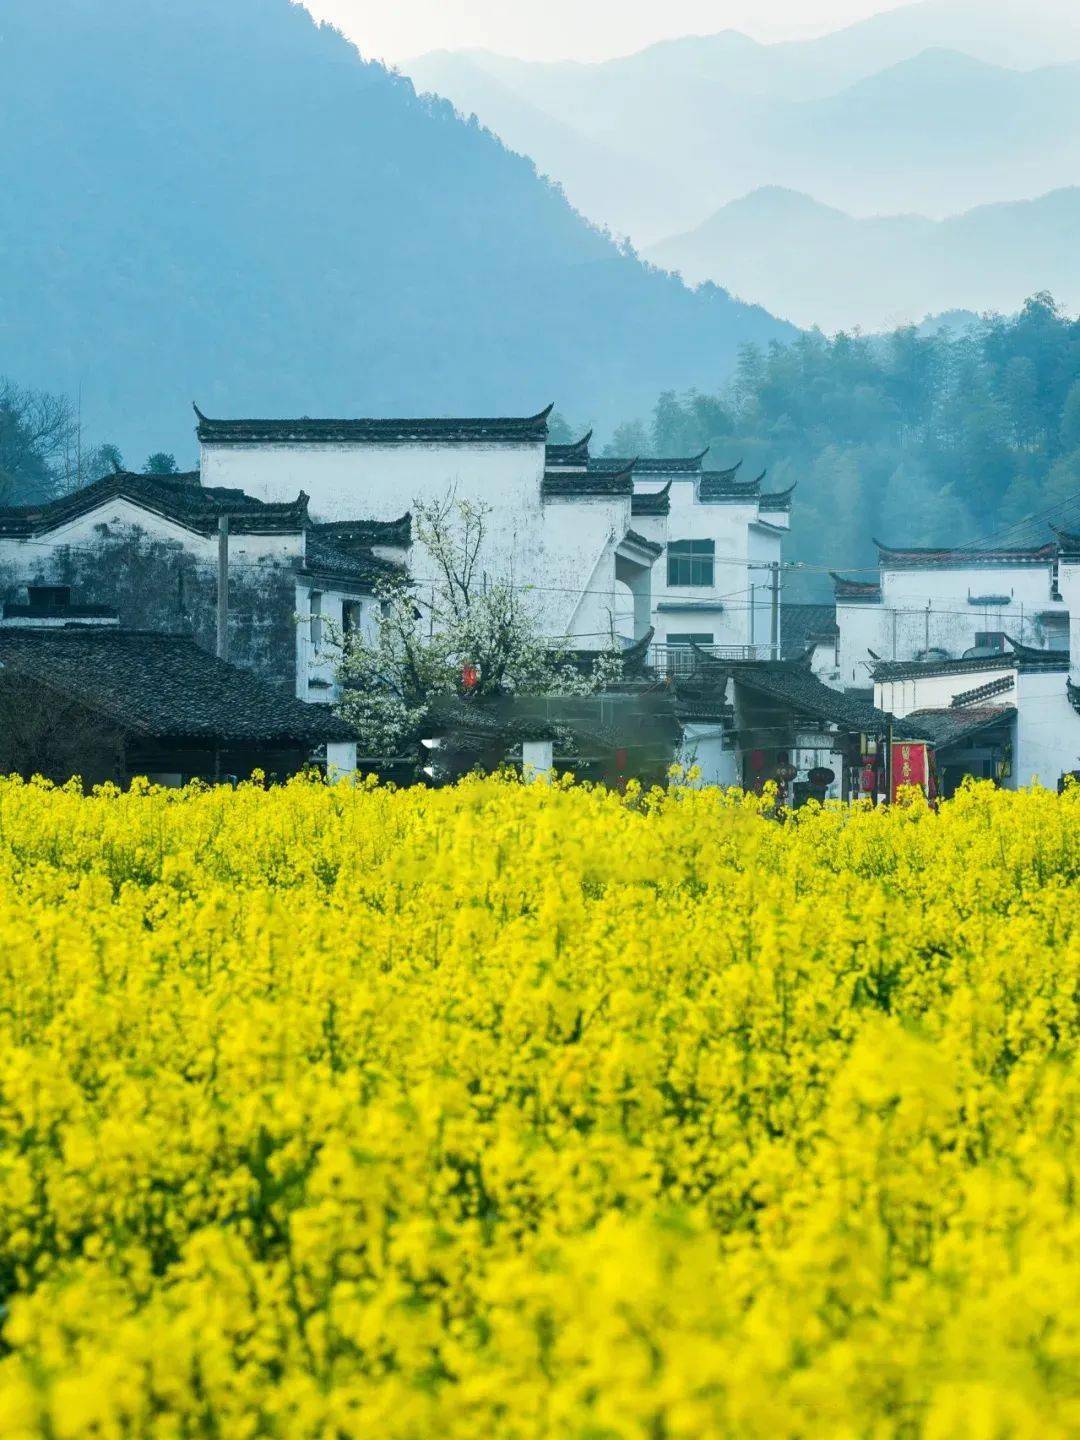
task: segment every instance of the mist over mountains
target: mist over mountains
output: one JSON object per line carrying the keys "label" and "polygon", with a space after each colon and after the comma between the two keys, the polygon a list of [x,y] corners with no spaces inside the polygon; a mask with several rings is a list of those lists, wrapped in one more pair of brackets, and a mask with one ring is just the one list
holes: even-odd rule
{"label": "mist over mountains", "polygon": [[698,228],[647,249],[646,257],[696,283],[721,277],[735,294],[759,298],[777,313],[801,326],[819,325],[828,331],[861,327],[879,331],[921,321],[928,313],[958,309],[1016,312],[1037,282],[1070,310],[1080,309],[1080,187],[1069,187],[1030,201],[984,206],[940,222],[911,214],[858,219],[797,192],[765,187],[725,206]]}
{"label": "mist over mountains", "polygon": [[[792,191],[859,221],[881,216],[920,222],[949,219],[989,205],[1014,205],[1080,183],[1080,12],[1051,14],[1007,0],[923,0],[815,40],[765,45],[735,32],[666,42],[635,55],[594,65],[528,63],[478,51],[428,54],[406,66],[419,87],[437,92],[490,127],[564,186],[574,205],[657,258],[693,252],[685,273],[719,275],[734,292],[799,317],[801,323],[830,323],[837,306],[820,315],[787,299],[802,273],[796,256],[786,284],[756,285],[762,255],[741,246],[741,213],[725,214],[726,206],[762,207],[743,198],[755,192]],[[1000,223],[1017,249],[1008,262],[991,254],[984,287],[966,285],[963,297],[945,297],[940,287],[951,272],[947,258],[927,268],[925,294],[915,291],[892,311],[916,319],[934,307],[964,304],[980,310],[1058,283],[1041,269],[1049,239],[1014,234],[1006,217],[982,216],[968,227],[986,246]],[[843,312],[867,326],[889,313],[872,300],[880,277],[876,242],[863,232],[867,264],[857,263],[851,284],[871,302]],[[809,256],[831,270],[832,256],[814,247],[814,237],[839,241],[850,261],[853,247],[816,215],[806,215]],[[702,249],[722,232],[727,248],[700,265]],[[749,227],[745,245],[762,243],[769,261],[785,257]],[[677,240],[700,228],[698,241]],[[951,243],[941,232],[929,245]]]}
{"label": "mist over mountains", "polygon": [[80,394],[86,425],[134,454],[161,448],[193,456],[191,398],[210,413],[533,413],[555,398],[570,414],[602,424],[650,403],[659,388],[720,384],[744,341],[787,337],[792,329],[712,287],[695,293],[671,276],[650,269],[591,227],[531,165],[443,102],[417,98],[410,81],[364,61],[350,44],[286,0],[53,0],[6,0],[0,13],[0,252],[0,370],[22,383]]}

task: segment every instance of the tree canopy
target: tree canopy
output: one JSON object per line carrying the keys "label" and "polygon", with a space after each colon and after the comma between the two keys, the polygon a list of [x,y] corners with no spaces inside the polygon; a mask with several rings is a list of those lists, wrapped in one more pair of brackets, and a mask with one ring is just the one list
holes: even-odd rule
{"label": "tree canopy", "polygon": [[695,453],[707,445],[718,468],[742,457],[747,471],[769,470],[768,489],[799,483],[788,557],[835,569],[874,562],[872,536],[909,545],[971,540],[1003,532],[1008,543],[1024,537],[1027,516],[1044,531],[1051,508],[1080,497],[1080,320],[1068,317],[1047,293],[1031,297],[1015,317],[990,316],[963,333],[905,328],[886,336],[808,333],[789,344],[744,347],[732,383],[716,394],[666,392],[659,397],[650,421],[629,420],[617,429],[612,450],[640,454],[643,441],[658,455]]}

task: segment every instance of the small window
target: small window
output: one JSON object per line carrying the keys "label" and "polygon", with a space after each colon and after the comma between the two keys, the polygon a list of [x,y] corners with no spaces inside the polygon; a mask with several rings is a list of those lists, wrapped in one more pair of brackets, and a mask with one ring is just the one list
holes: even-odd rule
{"label": "small window", "polygon": [[693,645],[704,646],[712,646],[714,638],[713,633],[709,632],[689,632],[668,634],[666,643],[670,646],[682,646],[689,647]]}
{"label": "small window", "polygon": [[310,627],[309,636],[311,645],[317,650],[321,645],[323,636],[322,605],[323,597],[322,592],[312,591],[309,594],[309,623]]}
{"label": "small window", "polygon": [[668,546],[668,586],[712,586],[714,582],[714,540],[685,540],[670,542]]}
{"label": "small window", "polygon": [[1003,631],[986,631],[975,633],[975,648],[1005,651],[1005,635]]}
{"label": "small window", "polygon": [[342,606],[342,629],[343,637],[347,639],[351,635],[360,631],[362,618],[362,603],[357,600],[345,600]]}

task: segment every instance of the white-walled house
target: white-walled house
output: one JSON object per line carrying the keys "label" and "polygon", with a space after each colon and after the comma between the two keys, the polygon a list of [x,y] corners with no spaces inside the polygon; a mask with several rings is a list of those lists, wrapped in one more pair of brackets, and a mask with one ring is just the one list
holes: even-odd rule
{"label": "white-walled house", "polygon": [[[762,494],[763,475],[749,482],[739,480],[739,465],[721,471],[705,470],[703,455],[676,459],[640,459],[634,462],[635,514],[654,521],[657,512],[666,520],[665,557],[654,592],[653,624],[659,646],[680,647],[695,643],[746,658],[778,656],[780,619],[776,617],[777,635],[773,634],[773,592],[779,597],[783,536],[790,527],[791,493]],[[592,462],[609,465],[631,463],[616,460]]]}
{"label": "white-walled house", "polygon": [[1080,768],[1080,715],[1070,699],[1070,652],[1008,644],[1004,653],[935,661],[880,662],[874,670],[874,699],[876,707],[907,723],[909,735],[922,724],[925,738],[939,750],[939,770],[943,761],[958,772],[997,780],[1008,789],[1037,784],[1054,789],[1065,775]]}
{"label": "white-walled house", "polygon": [[877,578],[833,576],[839,641],[837,655],[838,682],[845,689],[864,689],[870,682],[870,670],[877,659],[898,662],[956,659],[973,650],[1004,652],[1008,636],[1034,649],[1057,650],[1068,648],[1069,611],[1058,585],[1058,545],[1050,540],[1045,545],[1009,548],[978,547],[925,549],[900,548],[876,542],[880,557]]}
{"label": "white-walled house", "polygon": [[[661,551],[659,542],[635,529],[632,516],[633,478],[630,470],[593,471],[586,460],[578,464],[577,446],[548,446],[549,409],[529,417],[461,419],[211,420],[197,411],[201,471],[205,485],[238,487],[270,503],[303,489],[316,521],[333,524],[360,514],[392,522],[417,501],[434,504],[452,494],[488,509],[480,570],[532,590],[543,630],[553,638],[569,637],[583,648],[602,648],[611,636],[615,614],[630,609],[628,640],[640,639],[650,627],[652,572]],[[414,543],[407,557],[410,576],[419,587],[434,580],[434,567],[422,544]]]}
{"label": "white-walled house", "polygon": [[192,635],[205,651],[216,649],[219,521],[228,518],[228,656],[233,662],[276,682],[304,701],[333,699],[332,653],[321,641],[326,625],[372,627],[377,621],[376,585],[380,577],[403,564],[410,540],[408,516],[390,524],[355,522],[349,527],[314,525],[305,494],[269,503],[236,489],[201,486],[197,473],[164,477],[118,473],[44,505],[0,508],[0,589],[6,625],[48,622],[51,598],[64,595],[52,608],[65,625],[113,613],[125,629]]}
{"label": "white-walled house", "polygon": [[[773,595],[779,593],[783,537],[790,525],[791,493],[762,494],[762,479],[740,481],[738,464],[722,472],[704,469],[705,452],[689,457],[591,457],[588,435],[573,445],[548,447],[548,473],[577,474],[578,484],[598,486],[632,479],[632,521],[636,531],[664,551],[651,577],[651,626],[655,636],[654,657],[676,671],[688,666],[690,647],[695,644],[739,658],[767,658],[774,652]],[[634,633],[641,634],[640,619]]]}
{"label": "white-walled house", "polygon": [[[203,484],[238,487],[271,503],[302,489],[310,498],[312,516],[325,523],[358,513],[390,521],[417,501],[438,502],[451,493],[489,508],[482,568],[532,589],[547,634],[570,638],[584,648],[601,648],[614,629],[625,641],[638,641],[652,628],[658,647],[704,644],[748,655],[773,653],[773,580],[779,581],[783,537],[790,524],[791,492],[762,495],[761,480],[740,481],[737,466],[721,472],[703,469],[704,455],[671,459],[592,457],[589,435],[569,444],[548,443],[548,410],[529,417],[463,419],[211,420],[197,411]],[[431,559],[417,542],[408,555],[409,574],[420,587],[431,578]]]}

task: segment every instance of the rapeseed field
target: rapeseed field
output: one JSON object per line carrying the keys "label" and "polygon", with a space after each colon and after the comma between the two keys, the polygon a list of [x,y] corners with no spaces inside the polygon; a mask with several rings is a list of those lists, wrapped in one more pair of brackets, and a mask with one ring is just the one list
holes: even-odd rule
{"label": "rapeseed field", "polygon": [[485,779],[438,792],[296,783],[277,789],[98,792],[0,781],[0,1436],[17,1438],[369,1437],[373,1440],[697,1440],[701,1437],[1068,1437],[1080,1435],[1080,790],[1005,794],[975,785],[933,814],[918,800],[888,812],[835,807],[779,821],[742,796],[685,789],[645,796]]}

